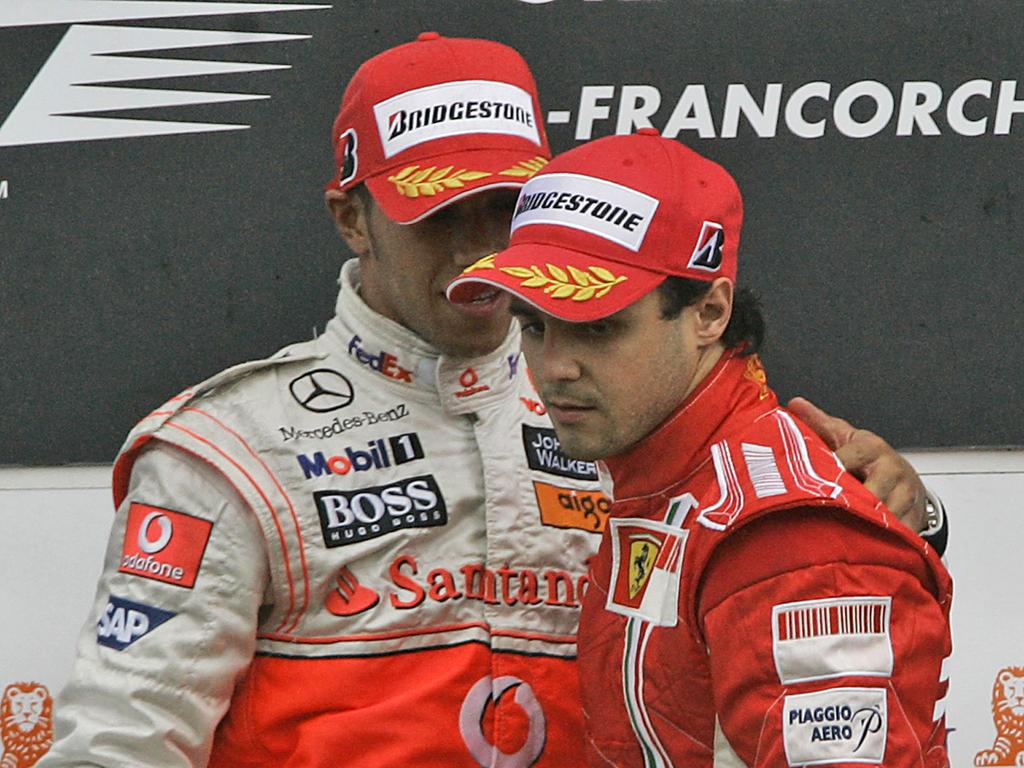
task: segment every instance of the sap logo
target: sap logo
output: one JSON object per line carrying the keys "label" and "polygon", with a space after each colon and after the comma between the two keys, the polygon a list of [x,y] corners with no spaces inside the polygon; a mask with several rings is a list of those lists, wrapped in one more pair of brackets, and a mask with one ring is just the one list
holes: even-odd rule
{"label": "sap logo", "polygon": [[350,341],[348,347],[349,354],[353,356],[361,363],[390,378],[412,384],[412,372],[398,365],[396,356],[382,351],[376,355],[371,355],[360,346],[362,340],[359,335],[354,335]]}
{"label": "sap logo", "polygon": [[328,475],[345,475],[352,471],[365,471],[371,469],[381,469],[395,465],[399,465],[424,458],[424,453],[417,434],[407,433],[387,438],[387,443],[381,439],[368,442],[368,450],[355,450],[350,447],[346,448],[343,455],[326,456],[323,452],[318,451],[309,456],[300,454],[297,459],[306,479]]}
{"label": "sap logo", "polygon": [[176,615],[176,613],[138,603],[110,595],[106,608],[97,625],[97,640],[99,644],[121,651]]}
{"label": "sap logo", "polygon": [[447,524],[447,511],[444,499],[434,477],[427,475],[409,478],[388,485],[365,488],[353,491],[318,491],[313,494],[318,511],[325,545],[329,548],[351,544],[375,538],[401,529],[440,526]]}

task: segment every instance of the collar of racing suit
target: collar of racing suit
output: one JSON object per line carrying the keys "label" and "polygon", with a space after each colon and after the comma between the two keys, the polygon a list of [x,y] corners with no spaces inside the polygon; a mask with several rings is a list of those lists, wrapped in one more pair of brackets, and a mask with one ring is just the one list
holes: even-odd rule
{"label": "collar of racing suit", "polygon": [[750,423],[750,408],[769,413],[779,406],[773,391],[769,388],[757,355],[741,356],[734,350],[728,350],[699,385],[659,427],[627,451],[598,463],[603,490],[617,502],[660,493],[672,486],[677,485],[711,458],[710,442],[720,440],[729,429],[725,422],[735,416],[743,414],[742,424]]}
{"label": "collar of racing suit", "polygon": [[509,333],[499,348],[484,356],[469,358],[449,357],[402,325],[371,310],[359,296],[359,264],[357,259],[351,259],[343,265],[339,280],[341,288],[336,305],[336,315],[328,324],[322,340],[333,350],[347,354],[380,376],[382,386],[394,387],[411,399],[438,399],[445,412],[455,415],[470,414],[493,403],[506,401],[512,389],[517,387],[517,377],[526,373],[519,349],[520,335],[517,323],[510,323]]}

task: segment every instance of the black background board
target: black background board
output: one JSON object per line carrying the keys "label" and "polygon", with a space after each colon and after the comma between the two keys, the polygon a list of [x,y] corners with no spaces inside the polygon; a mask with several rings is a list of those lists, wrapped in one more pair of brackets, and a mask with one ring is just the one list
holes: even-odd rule
{"label": "black background board", "polygon": [[[995,132],[999,85],[1021,75],[1023,6],[1016,2],[685,2],[681,0],[509,0],[337,2],[330,9],[90,22],[98,25],[312,35],[309,39],[148,52],[135,56],[287,64],[290,69],[148,80],[118,86],[265,94],[266,99],[103,113],[104,117],[244,124],[247,130],[0,146],[0,355],[0,464],[37,465],[109,461],[132,424],[172,394],[235,362],[257,358],[323,328],[333,309],[339,265],[349,256],[323,210],[322,187],[333,171],[329,132],[344,85],[361,60],[426,30],[496,39],[520,49],[537,76],[543,110],[569,112],[568,122],[546,124],[554,151],[576,146],[581,97],[594,86],[610,86],[609,118],[593,121],[592,138],[615,132],[624,86],[650,86],[662,96],[651,122],[662,130],[687,86],[704,85],[716,136],[683,130],[676,137],[727,166],[741,184],[747,212],[741,249],[741,282],[761,293],[769,325],[765,358],[771,382],[783,398],[802,393],[904,448],[1024,444],[1021,427],[1022,249],[1021,112],[1003,135]],[[940,135],[897,135],[897,114],[873,136],[843,136],[833,115],[838,93],[862,81],[878,81],[893,94],[898,112],[904,83],[935,82],[943,103],[933,114]],[[73,23],[0,28],[0,123],[7,119]],[[761,101],[768,83],[782,84],[782,107],[775,134],[760,137],[743,118],[734,139],[720,137],[727,86],[741,83]],[[825,119],[825,136],[809,139],[793,134],[781,113],[794,90],[810,82],[830,83],[831,98],[807,101],[806,120]],[[992,82],[992,96],[968,99],[963,114],[986,123],[980,136],[963,135],[946,120],[946,102],[958,87],[975,80]],[[864,122],[874,113],[871,99],[860,99],[850,113]]]}

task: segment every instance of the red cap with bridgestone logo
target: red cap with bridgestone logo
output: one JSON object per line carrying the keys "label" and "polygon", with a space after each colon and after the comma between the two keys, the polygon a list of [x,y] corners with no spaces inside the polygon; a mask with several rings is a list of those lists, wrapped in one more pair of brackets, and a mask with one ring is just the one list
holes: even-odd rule
{"label": "red cap with bridgestone logo", "polygon": [[722,276],[735,282],[743,207],[740,192],[733,178],[723,167],[675,141],[662,138],[653,127],[629,136],[612,136],[584,144],[557,157],[523,187],[514,213],[509,247],[470,266],[449,284],[446,295],[455,303],[467,302],[497,286],[551,315],[573,322],[593,321],[618,312],[650,292],[671,275],[708,282]]}
{"label": "red cap with bridgestone logo", "polygon": [[337,173],[326,188],[347,190],[364,181],[380,206],[393,221],[410,224],[465,196],[487,189],[504,187],[519,188],[548,162],[550,154],[533,77],[523,58],[511,47],[488,40],[443,37],[435,32],[423,32],[416,41],[391,48],[366,61],[355,73],[345,92],[333,132]]}

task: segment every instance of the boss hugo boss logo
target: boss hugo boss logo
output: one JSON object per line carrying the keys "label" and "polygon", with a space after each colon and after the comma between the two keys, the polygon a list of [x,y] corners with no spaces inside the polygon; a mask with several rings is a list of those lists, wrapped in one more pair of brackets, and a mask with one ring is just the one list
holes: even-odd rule
{"label": "boss hugo boss logo", "polygon": [[328,548],[352,544],[371,539],[405,528],[417,528],[446,525],[447,511],[444,499],[434,477],[426,475],[409,478],[386,485],[365,488],[352,491],[320,491],[313,494],[319,515],[325,544]]}
{"label": "boss hugo boss logo", "polygon": [[119,651],[123,650],[176,615],[176,613],[110,595],[105,609],[97,624],[97,643]]}
{"label": "boss hugo boss logo", "polygon": [[520,196],[511,227],[512,232],[523,226],[534,224],[552,224],[568,227],[593,234],[635,251],[639,250],[659,204],[657,199],[620,184],[579,174],[553,173],[533,179],[526,184]]}
{"label": "boss hugo boss logo", "polygon": [[354,391],[350,382],[344,375],[331,369],[322,368],[310,371],[294,379],[289,385],[290,392],[297,403],[305,409],[317,413],[326,413],[343,408],[351,404],[354,398]]}
{"label": "boss hugo boss logo", "polygon": [[584,480],[598,480],[596,465],[592,462],[570,458],[561,451],[560,444],[554,429],[548,428],[539,428],[522,425],[523,442],[529,468],[554,475]]}
{"label": "boss hugo boss logo", "polygon": [[424,458],[424,452],[417,434],[412,432],[388,438],[369,441],[365,449],[345,448],[343,452],[336,455],[327,456],[319,450],[311,455],[298,455],[297,460],[307,480],[327,475],[345,475],[353,471],[357,472],[399,465]]}
{"label": "boss hugo boss logo", "polygon": [[497,133],[522,137],[539,146],[540,139],[531,96],[527,91],[511,84],[485,80],[470,80],[453,82],[416,89],[400,94],[375,105],[374,113],[385,157],[389,158],[404,150],[430,140],[473,133]]}

